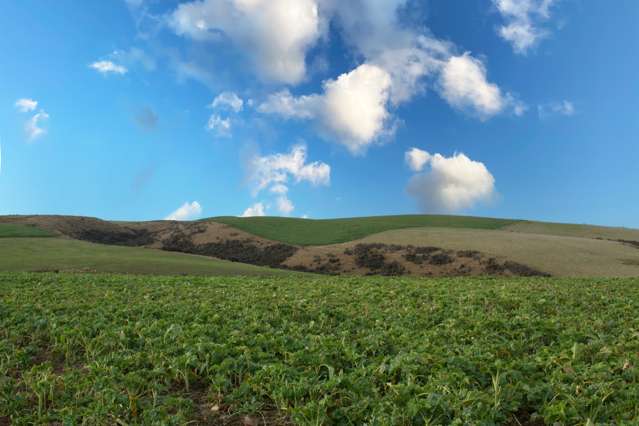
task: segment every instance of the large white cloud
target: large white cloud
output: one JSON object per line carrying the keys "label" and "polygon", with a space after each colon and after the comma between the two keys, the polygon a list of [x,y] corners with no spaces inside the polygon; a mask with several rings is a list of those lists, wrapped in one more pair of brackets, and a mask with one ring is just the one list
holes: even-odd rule
{"label": "large white cloud", "polygon": [[328,132],[328,136],[334,138],[351,152],[357,154],[364,152],[368,146],[390,130],[388,126],[391,115],[387,108],[390,95],[391,77],[385,70],[375,65],[363,64],[352,71],[341,75],[335,80],[330,80],[324,83],[324,90],[322,94],[294,97],[287,90],[272,95],[258,107],[259,112],[278,114],[287,118],[314,119]]}
{"label": "large white cloud", "polygon": [[540,27],[540,23],[546,20],[550,17],[550,9],[552,5],[557,0],[492,0],[505,21],[505,25],[501,26],[498,31],[500,36],[511,44],[515,52],[521,54],[525,54],[529,49],[533,47],[542,39],[548,35],[547,30]]}
{"label": "large white cloud", "polygon": [[226,36],[247,53],[261,75],[268,79],[285,83],[297,83],[304,79],[306,72],[306,51],[314,45],[321,35],[319,8],[315,0],[202,0],[180,4],[170,17],[169,24],[176,34],[198,40],[214,41],[220,39],[221,35]]}
{"label": "large white cloud", "polygon": [[459,109],[475,111],[481,118],[488,118],[502,111],[506,106],[507,102],[498,86],[487,81],[486,70],[482,62],[466,53],[460,56],[453,56],[448,59],[442,70],[440,78],[440,90],[441,94],[451,106]]}
{"label": "large white cloud", "polygon": [[190,203],[186,202],[181,206],[165,218],[165,220],[182,221],[191,220],[196,218],[200,216],[202,212],[202,208],[199,202],[195,201]]}
{"label": "large white cloud", "polygon": [[446,157],[439,154],[432,155],[428,154],[427,161],[423,163],[420,170],[429,165],[427,170],[412,177],[407,188],[409,194],[416,199],[423,211],[434,213],[457,212],[471,208],[479,203],[490,201],[495,195],[495,179],[483,163],[472,160],[462,153],[457,153],[450,157]]}

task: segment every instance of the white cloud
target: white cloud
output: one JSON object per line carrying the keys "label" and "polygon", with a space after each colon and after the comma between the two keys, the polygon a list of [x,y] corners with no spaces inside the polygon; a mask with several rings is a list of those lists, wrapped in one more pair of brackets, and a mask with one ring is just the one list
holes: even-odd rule
{"label": "white cloud", "polygon": [[505,25],[501,26],[498,32],[501,37],[512,45],[515,52],[521,54],[525,54],[529,49],[533,47],[542,39],[548,35],[548,31],[538,26],[550,17],[550,8],[556,0],[493,0],[493,2],[505,21]]}
{"label": "white cloud", "polygon": [[116,64],[111,61],[107,60],[103,60],[101,61],[97,61],[89,65],[89,67],[103,74],[117,74],[122,75],[128,72],[127,68],[121,65]]}
{"label": "white cloud", "polygon": [[314,45],[321,35],[319,8],[316,0],[203,0],[180,4],[169,18],[169,26],[179,35],[202,41],[213,41],[220,40],[220,34],[225,35],[249,55],[261,75],[270,80],[292,84],[302,81],[306,74],[305,56],[308,49]]}
{"label": "white cloud", "polygon": [[286,185],[290,178],[296,183],[304,181],[308,182],[313,185],[328,185],[330,182],[330,173],[331,169],[329,165],[321,162],[317,162],[307,163],[307,148],[303,145],[297,145],[292,148],[290,153],[286,154],[281,153],[265,156],[255,156],[250,162],[249,166],[251,178],[255,185],[254,193],[256,194],[269,187],[275,188],[274,192],[281,191],[281,185]]}
{"label": "white cloud", "polygon": [[318,95],[312,95],[295,97],[286,89],[279,92],[269,95],[266,101],[261,104],[257,108],[259,112],[267,114],[276,114],[286,118],[311,119],[318,116],[321,108],[321,97]]}
{"label": "white cloud", "polygon": [[258,202],[248,208],[242,213],[241,217],[250,217],[265,216],[265,207],[263,203],[259,202]]}
{"label": "white cloud", "polygon": [[38,102],[32,99],[24,98],[23,98],[16,101],[15,106],[18,110],[20,112],[27,113],[25,112],[30,112],[36,109],[38,105]]}
{"label": "white cloud", "polygon": [[179,221],[183,221],[190,220],[194,219],[201,215],[202,211],[202,207],[196,200],[190,203],[186,202],[180,207],[165,218],[165,220]]}
{"label": "white cloud", "polygon": [[28,140],[32,141],[46,134],[46,130],[41,127],[41,123],[49,119],[50,115],[43,110],[41,110],[28,120],[25,124],[25,130]]}
{"label": "white cloud", "polygon": [[550,116],[555,115],[571,116],[575,114],[576,110],[573,103],[567,100],[566,100],[544,104],[538,106],[538,113],[540,118],[546,118]]}
{"label": "white cloud", "polygon": [[485,65],[480,61],[472,57],[468,52],[460,56],[453,56],[448,60],[443,68],[440,78],[440,91],[445,100],[453,107],[463,110],[470,110],[475,112],[482,118],[488,118],[502,111],[507,104],[499,87],[487,81]]}
{"label": "white cloud", "polygon": [[213,132],[219,136],[230,136],[232,127],[231,120],[228,118],[223,118],[216,114],[212,114],[209,119],[206,127],[209,131]]}
{"label": "white cloud", "polygon": [[280,213],[287,216],[291,214],[294,209],[294,205],[293,205],[292,201],[285,196],[279,196],[276,201],[277,207]]}
{"label": "white cloud", "polygon": [[237,113],[242,111],[244,103],[242,99],[234,92],[223,92],[216,97],[211,104],[211,108],[215,109],[220,108],[227,108]]}
{"label": "white cloud", "polygon": [[457,153],[450,157],[445,157],[440,154],[429,155],[427,163],[431,168],[423,173],[414,175],[408,185],[408,193],[416,199],[422,209],[426,212],[455,212],[471,208],[479,203],[491,200],[495,193],[495,179],[483,163],[472,160],[462,153]]}
{"label": "white cloud", "polygon": [[324,83],[324,90],[322,94],[294,97],[287,90],[270,96],[266,101],[258,107],[258,112],[276,114],[288,118],[313,119],[317,121],[330,137],[334,137],[353,154],[363,153],[368,146],[393,129],[389,127],[391,115],[386,107],[390,96],[391,77],[385,70],[375,65],[363,64],[352,71],[341,75],[335,80],[330,80]]}
{"label": "white cloud", "polygon": [[421,171],[426,164],[430,159],[431,155],[426,151],[414,147],[405,153],[405,160],[407,164],[412,171],[417,172]]}
{"label": "white cloud", "polygon": [[373,65],[364,64],[347,74],[343,74],[336,80],[325,83],[324,106],[322,119],[331,131],[340,137],[341,141],[353,153],[359,153],[364,151],[366,147],[380,137],[386,131],[390,115],[386,107],[390,94],[391,79],[389,74],[381,68]]}
{"label": "white cloud", "polygon": [[294,209],[294,204],[288,197],[289,183],[307,182],[314,186],[329,185],[330,181],[330,165],[320,162],[307,163],[307,147],[303,145],[296,145],[287,153],[281,153],[264,156],[254,156],[249,162],[248,167],[251,180],[254,186],[253,191],[254,197],[267,188],[275,197],[275,202],[280,214],[289,215]]}

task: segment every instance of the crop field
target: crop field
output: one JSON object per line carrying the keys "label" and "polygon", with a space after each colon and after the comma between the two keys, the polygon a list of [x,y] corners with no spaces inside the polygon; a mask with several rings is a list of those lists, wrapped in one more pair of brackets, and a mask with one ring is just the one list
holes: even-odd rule
{"label": "crop field", "polygon": [[1,273],[0,278],[0,424],[187,424],[396,424],[504,424],[508,425],[637,424],[639,413],[639,279],[509,279],[467,278],[431,279],[365,277],[248,278],[244,277],[146,277],[119,275],[29,274]]}
{"label": "crop field", "polygon": [[439,227],[485,229],[498,229],[520,222],[515,220],[487,218],[464,216],[426,215],[402,215],[400,216],[384,216],[320,220],[278,217],[251,217],[247,218],[233,217],[218,217],[205,220],[223,223],[252,234],[272,240],[297,245],[325,245],[342,243],[359,239],[373,234],[390,230],[418,227]]}

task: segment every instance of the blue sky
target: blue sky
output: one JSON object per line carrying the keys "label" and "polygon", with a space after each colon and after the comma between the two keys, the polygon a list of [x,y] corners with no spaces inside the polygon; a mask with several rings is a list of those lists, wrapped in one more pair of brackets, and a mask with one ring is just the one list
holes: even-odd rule
{"label": "blue sky", "polygon": [[532,0],[429,1],[405,0],[215,0],[193,1],[126,0],[57,1],[23,0],[6,2],[0,15],[2,62],[0,66],[0,144],[3,152],[0,176],[0,214],[70,214],[134,220],[261,214],[319,218],[412,213],[453,213],[639,227],[639,25],[638,1]]}

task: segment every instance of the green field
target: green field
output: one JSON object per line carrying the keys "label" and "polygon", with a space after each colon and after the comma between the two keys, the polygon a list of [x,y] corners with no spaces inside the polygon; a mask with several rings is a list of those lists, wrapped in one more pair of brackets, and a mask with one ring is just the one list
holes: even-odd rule
{"label": "green field", "polygon": [[0,238],[21,238],[25,237],[29,238],[40,237],[50,237],[54,236],[54,234],[36,227],[27,225],[16,224],[12,224],[0,223]]}
{"label": "green field", "polygon": [[519,222],[512,220],[459,216],[419,215],[404,215],[402,216],[385,216],[321,220],[275,217],[252,217],[248,218],[230,217],[221,217],[206,219],[226,224],[258,236],[272,240],[297,245],[324,245],[341,243],[356,240],[377,233],[390,230],[417,227],[440,227],[486,229],[498,229]]}
{"label": "green field", "polygon": [[415,424],[508,424],[512,425],[637,424],[639,417],[639,279],[476,279],[290,278],[182,278],[48,274],[0,274],[0,424],[198,424],[287,424],[313,425],[332,424],[410,425]]}
{"label": "green field", "polygon": [[0,238],[0,271],[20,272],[61,271],[74,271],[143,274],[154,274],[177,275],[183,274],[200,275],[290,275],[287,271],[260,267],[247,264],[230,262],[206,257],[142,248],[103,245],[74,240],[55,238]]}

